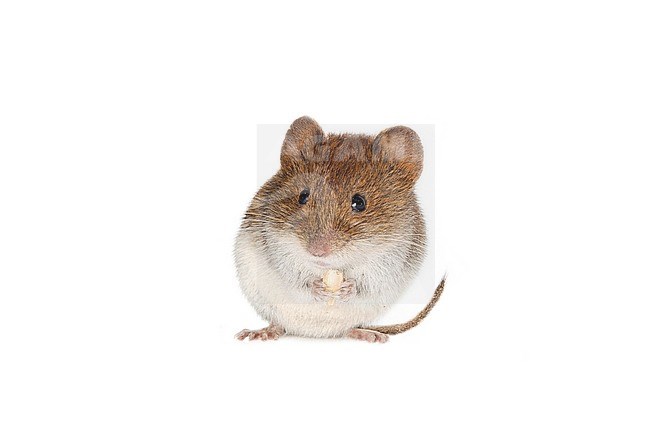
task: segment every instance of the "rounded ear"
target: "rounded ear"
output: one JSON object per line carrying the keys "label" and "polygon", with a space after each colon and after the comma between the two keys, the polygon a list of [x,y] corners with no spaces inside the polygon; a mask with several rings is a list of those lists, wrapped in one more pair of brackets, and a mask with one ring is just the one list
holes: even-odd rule
{"label": "rounded ear", "polygon": [[372,148],[373,161],[380,162],[394,163],[406,170],[412,178],[415,182],[419,177],[423,167],[423,148],[419,137],[415,131],[410,128],[403,126],[396,126],[382,131],[376,137],[373,143]]}
{"label": "rounded ear", "polygon": [[324,139],[324,134],[321,128],[317,122],[308,116],[304,116],[294,120],[286,134],[281,151],[281,166],[284,167],[293,162],[307,161],[313,156],[315,146],[322,143]]}

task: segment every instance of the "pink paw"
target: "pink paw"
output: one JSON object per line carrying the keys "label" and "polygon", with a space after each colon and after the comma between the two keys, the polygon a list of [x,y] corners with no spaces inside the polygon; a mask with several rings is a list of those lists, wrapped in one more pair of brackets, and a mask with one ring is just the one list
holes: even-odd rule
{"label": "pink paw", "polygon": [[259,340],[263,341],[272,340],[276,340],[285,333],[284,329],[274,325],[271,325],[265,328],[257,330],[251,330],[245,329],[236,334],[235,338],[241,341],[247,338],[251,341],[254,340]]}
{"label": "pink paw", "polygon": [[390,337],[386,334],[371,330],[367,329],[356,328],[351,330],[348,334],[348,338],[352,338],[354,339],[361,340],[373,343],[377,342],[381,343],[385,343]]}

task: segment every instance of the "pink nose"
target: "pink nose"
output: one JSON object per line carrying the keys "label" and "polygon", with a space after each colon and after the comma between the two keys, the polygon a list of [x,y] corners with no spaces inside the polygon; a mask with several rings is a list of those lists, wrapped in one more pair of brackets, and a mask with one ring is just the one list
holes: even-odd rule
{"label": "pink nose", "polygon": [[307,249],[309,252],[311,254],[318,257],[325,257],[329,255],[332,251],[330,243],[330,240],[325,237],[317,237],[309,242]]}

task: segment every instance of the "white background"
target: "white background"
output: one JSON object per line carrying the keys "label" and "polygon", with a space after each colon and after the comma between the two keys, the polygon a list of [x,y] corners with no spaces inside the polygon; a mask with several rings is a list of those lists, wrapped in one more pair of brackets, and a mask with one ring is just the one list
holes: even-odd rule
{"label": "white background", "polygon": [[[648,327],[650,209],[648,205],[650,119],[649,15],[642,2],[435,2],[426,6],[408,2],[227,2],[56,2],[4,1],[0,9],[0,428],[64,428],[354,427],[648,427],[650,390]],[[231,247],[242,215],[256,189],[256,131],[259,123],[287,123],[306,113],[323,123],[432,123],[436,125],[436,276],[448,270],[448,286],[438,306],[421,326],[384,344],[285,338],[273,343],[237,343],[231,336],[240,329],[264,326],[237,290]]]}

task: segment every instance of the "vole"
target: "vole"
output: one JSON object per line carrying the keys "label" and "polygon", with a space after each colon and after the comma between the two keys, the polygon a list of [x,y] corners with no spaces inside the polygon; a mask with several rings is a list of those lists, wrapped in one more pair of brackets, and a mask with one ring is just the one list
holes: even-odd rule
{"label": "vole", "polygon": [[[371,326],[373,322],[393,305],[414,278],[424,258],[426,241],[426,228],[413,188],[423,169],[423,148],[416,132],[405,126],[390,127],[375,136],[359,134],[325,134],[317,122],[307,116],[294,121],[287,132],[281,149],[280,170],[259,189],[245,214],[235,243],[235,258],[238,276],[243,293],[260,316],[269,322],[269,327],[257,330],[244,329],[235,336],[239,340],[273,340],[285,334],[323,338],[346,337],[373,342],[386,342],[389,335],[403,332],[417,325],[429,312],[441,295],[445,282],[444,277],[427,306],[410,322],[388,326]],[[336,292],[325,288],[321,279],[325,271],[334,269],[343,273],[345,280]]]}

